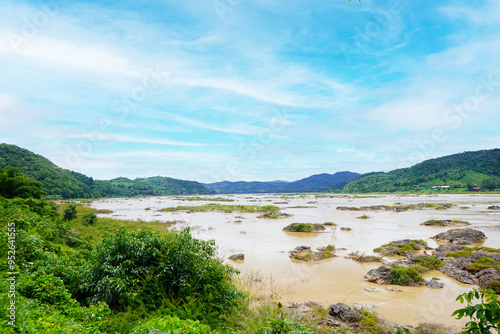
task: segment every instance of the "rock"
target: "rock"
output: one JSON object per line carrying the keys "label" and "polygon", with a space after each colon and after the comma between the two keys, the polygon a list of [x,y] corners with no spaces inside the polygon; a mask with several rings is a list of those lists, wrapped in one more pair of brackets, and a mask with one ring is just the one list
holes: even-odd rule
{"label": "rock", "polygon": [[245,258],[244,254],[242,253],[238,254],[235,254],[230,256],[229,259],[233,261],[243,261]]}
{"label": "rock", "polygon": [[313,304],[309,302],[305,302],[303,303],[302,304],[303,307],[313,308]]}
{"label": "rock", "polygon": [[420,225],[427,226],[437,226],[441,227],[454,226],[463,226],[470,225],[470,223],[466,221],[456,220],[429,220],[425,222],[420,224]]}
{"label": "rock", "polygon": [[373,306],[366,304],[355,303],[352,308],[359,311],[366,311],[373,312]]}
{"label": "rock", "polygon": [[403,292],[403,290],[397,288],[391,287],[387,287],[385,288],[387,291],[398,292]]}
{"label": "rock", "polygon": [[377,288],[371,287],[366,287],[362,289],[365,291],[368,292],[380,292]]}
{"label": "rock", "polygon": [[457,280],[462,283],[467,284],[476,284],[479,282],[478,281],[472,274],[465,270],[458,268],[452,264],[450,263],[444,263],[446,264],[439,268],[439,272],[440,271],[448,276]]}
{"label": "rock", "polygon": [[361,312],[357,310],[355,310],[349,306],[345,304],[341,303],[337,303],[329,306],[328,309],[329,314],[334,317],[340,320],[341,321],[351,323],[359,322],[361,319]]}
{"label": "rock", "polygon": [[443,288],[444,286],[444,284],[439,282],[435,280],[431,280],[426,282],[426,286],[430,287],[431,288],[436,289]]}
{"label": "rock", "polygon": [[369,282],[373,282],[382,285],[391,284],[392,280],[392,277],[391,272],[392,266],[387,264],[379,267],[375,269],[370,270],[365,276],[364,278]]}
{"label": "rock", "polygon": [[320,224],[314,224],[306,223],[308,224],[302,223],[293,223],[283,228],[283,231],[290,232],[300,232],[309,233],[322,231],[326,230],[326,227]]}
{"label": "rock", "polygon": [[491,210],[500,210],[500,206],[496,205],[491,205],[493,206],[489,206],[488,209]]}
{"label": "rock", "polygon": [[299,252],[303,252],[310,251],[311,249],[311,247],[307,246],[298,246],[293,250]]}
{"label": "rock", "polygon": [[437,281],[439,281],[441,279],[437,277],[433,277],[430,279]]}
{"label": "rock", "polygon": [[336,248],[332,245],[328,245],[330,246],[320,247],[317,249],[321,251],[312,251],[310,246],[298,246],[293,250],[289,252],[289,257],[293,259],[308,262],[314,262],[320,260],[331,258],[336,256],[334,253]]}
{"label": "rock", "polygon": [[393,241],[378,248],[374,249],[374,252],[387,256],[409,256],[413,252],[417,252],[415,251],[430,249],[427,245],[424,240],[410,239],[399,240]]}
{"label": "rock", "polygon": [[340,230],[345,231],[352,231],[352,229],[348,227],[341,227]]}
{"label": "rock", "polygon": [[439,234],[431,238],[439,242],[449,243],[453,244],[462,245],[468,245],[476,243],[482,243],[486,238],[485,234],[481,231],[468,228],[463,229],[452,229],[445,232]]}
{"label": "rock", "polygon": [[490,282],[493,281],[500,281],[500,277],[498,275],[496,270],[495,269],[490,267],[491,268],[484,269],[475,274],[478,280],[479,284],[479,285],[482,289],[486,289],[490,288]]}

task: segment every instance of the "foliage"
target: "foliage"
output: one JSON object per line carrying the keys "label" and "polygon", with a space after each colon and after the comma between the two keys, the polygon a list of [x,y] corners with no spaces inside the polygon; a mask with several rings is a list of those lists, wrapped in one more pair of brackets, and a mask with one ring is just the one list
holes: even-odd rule
{"label": "foliage", "polygon": [[161,210],[170,212],[175,211],[201,212],[211,211],[230,212],[274,212],[279,210],[279,208],[275,206],[271,205],[262,206],[244,205],[226,205],[210,204],[199,206],[181,206],[165,208]]}
{"label": "foliage", "polygon": [[[36,192],[39,183],[42,183],[48,198],[55,199],[84,198],[115,197],[150,196],[201,194],[211,194],[212,192],[198,182],[173,179],[174,178],[160,177],[140,178],[133,180],[125,178],[118,178],[107,181],[99,181],[79,173],[59,168],[46,158],[14,145],[0,144],[0,169],[10,166],[18,168],[29,177],[39,181],[23,188],[16,188],[23,197],[37,197]],[[2,184],[2,172],[0,172],[0,189],[4,188]],[[9,197],[5,196],[0,193],[0,196]]]}
{"label": "foliage", "polygon": [[70,221],[76,218],[77,216],[76,204],[70,204],[64,209],[63,214],[63,219],[67,221]]}
{"label": "foliage", "polygon": [[420,283],[425,281],[421,275],[418,271],[411,267],[405,267],[393,265],[391,271],[392,280],[391,284],[405,286],[419,285]]}
{"label": "foliage", "polygon": [[377,334],[388,334],[393,332],[389,329],[388,326],[384,325],[380,318],[374,313],[366,310],[361,310],[361,319],[359,322],[359,327],[364,333]]}
{"label": "foliage", "polygon": [[488,189],[494,189],[493,186],[498,187],[497,181],[500,176],[500,149],[478,151],[461,153],[434,159],[427,160],[408,168],[394,170],[387,173],[371,173],[363,175],[346,185],[343,190],[344,193],[389,192],[416,192],[434,186],[450,186],[450,191],[467,191],[467,184],[480,185],[486,179]]}
{"label": "foliage", "polygon": [[93,213],[86,213],[82,215],[81,219],[84,224],[91,225],[95,224],[97,221],[97,216]]}
{"label": "foliage", "polygon": [[[463,333],[474,334],[490,334],[492,329],[498,332],[500,328],[500,303],[493,290],[483,290],[473,289],[472,291],[459,295],[456,300],[462,304],[466,303],[466,306],[453,312],[452,316],[454,316],[458,319],[461,319],[466,316],[472,320],[466,323]],[[474,305],[473,302],[476,298],[480,303]]]}
{"label": "foliage", "polygon": [[267,324],[267,326],[257,331],[256,334],[311,334],[314,333],[301,324],[296,324],[290,320],[284,319],[270,319]]}
{"label": "foliage", "polygon": [[210,327],[202,324],[198,321],[188,320],[182,320],[175,316],[169,316],[161,318],[154,318],[134,328],[129,334],[158,334],[162,333],[181,334],[208,334],[213,333]]}
{"label": "foliage", "polygon": [[20,169],[11,167],[2,168],[0,167],[0,197],[11,198],[19,197],[22,198],[32,198],[39,199],[44,193],[42,189],[44,184],[22,174]]}
{"label": "foliage", "polygon": [[314,225],[309,223],[299,223],[290,226],[290,232],[311,232],[316,231],[316,229]]}
{"label": "foliage", "polygon": [[223,314],[232,310],[237,304],[241,296],[231,282],[231,277],[236,271],[216,257],[216,247],[213,241],[204,241],[193,238],[187,229],[178,234],[171,234],[164,238],[151,231],[127,232],[125,228],[120,228],[115,235],[105,235],[102,242],[98,244],[92,256],[92,267],[86,281],[91,297],[87,299],[86,303],[106,302],[111,309],[122,310],[128,306],[142,305],[149,309],[155,309],[159,306],[177,308],[176,300],[184,300],[192,309],[196,309],[196,314],[192,314],[193,318],[206,321],[217,321],[216,314]]}
{"label": "foliage", "polygon": [[425,256],[423,257],[416,257],[414,261],[421,266],[425,267],[428,270],[437,268],[443,266],[444,264],[442,261],[434,256]]}

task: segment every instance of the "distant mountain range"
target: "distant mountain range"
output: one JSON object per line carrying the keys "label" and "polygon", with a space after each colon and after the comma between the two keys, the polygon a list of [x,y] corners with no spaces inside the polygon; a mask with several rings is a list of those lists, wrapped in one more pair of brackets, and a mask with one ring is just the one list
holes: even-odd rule
{"label": "distant mountain range", "polygon": [[199,182],[181,180],[165,177],[138,178],[133,180],[126,178],[118,178],[111,180],[96,180],[83,174],[60,168],[44,157],[14,145],[0,144],[0,168],[9,166],[18,167],[28,176],[42,182],[48,198],[88,198],[111,197],[149,196],[172,195],[205,194],[213,193]]}
{"label": "distant mountain range", "polygon": [[432,189],[432,187],[445,187],[450,190],[459,191],[473,190],[474,187],[482,186],[483,190],[487,189],[491,190],[496,188],[500,188],[500,149],[496,149],[467,152],[427,160],[408,168],[394,170],[387,173],[371,173],[362,175],[345,186],[342,192],[349,193],[388,192],[403,192],[401,191],[413,192]]}
{"label": "distant mountain range", "polygon": [[207,188],[220,194],[255,193],[273,193],[308,192],[323,192],[332,189],[342,190],[346,184],[362,174],[346,171],[330,174],[325,173],[314,175],[306,178],[291,182],[283,181],[277,181],[261,182],[257,181],[251,182],[240,181],[234,182],[225,181],[214,183],[204,184]]}
{"label": "distant mountain range", "polygon": [[0,169],[8,166],[19,167],[27,176],[42,182],[48,198],[90,198],[202,194],[275,193],[333,192],[356,193],[379,192],[416,192],[436,187],[457,191],[472,190],[476,187],[491,190],[500,188],[500,149],[485,150],[461,153],[424,161],[411,167],[391,171],[387,173],[376,173],[360,174],[346,171],[329,174],[325,173],[290,182],[280,180],[267,182],[233,182],[227,181],[204,184],[194,181],[189,181],[159,176],[155,177],[130,179],[121,177],[110,180],[97,180],[80,173],[60,168],[44,157],[14,145],[0,144]]}

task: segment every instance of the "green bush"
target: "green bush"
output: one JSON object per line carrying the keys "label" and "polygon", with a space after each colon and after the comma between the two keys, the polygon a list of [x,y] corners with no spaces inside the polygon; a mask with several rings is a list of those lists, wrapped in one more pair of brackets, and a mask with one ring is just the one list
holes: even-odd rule
{"label": "green bush", "polygon": [[77,216],[76,204],[70,204],[64,209],[63,214],[63,219],[67,221],[70,221],[76,218]]}
{"label": "green bush", "polygon": [[[91,296],[87,299],[87,303],[106,302],[113,310],[123,310],[128,307],[144,306],[148,309],[156,309],[161,306],[173,309],[198,320],[202,320],[207,323],[216,324],[220,316],[229,313],[237,306],[242,296],[232,282],[232,275],[237,272],[233,267],[224,264],[216,256],[216,247],[213,241],[204,241],[193,238],[188,228],[178,234],[172,234],[164,238],[151,231],[127,232],[123,226],[113,235],[105,235],[92,255],[90,272],[85,282]],[[182,305],[190,307],[182,309]]]}
{"label": "green bush", "polygon": [[28,276],[24,275],[19,282],[18,287],[18,292],[25,297],[33,299],[38,299],[40,302],[58,306],[63,309],[67,309],[77,304],[76,300],[71,298],[71,294],[67,289],[62,280],[52,274],[47,274],[39,272],[36,272]]}
{"label": "green bush", "polygon": [[405,267],[393,265],[391,270],[392,280],[392,284],[397,285],[405,286],[414,285],[418,285],[420,283],[425,281],[421,275],[418,271],[411,267]]}
{"label": "green bush", "polygon": [[97,216],[93,213],[86,213],[82,215],[81,219],[84,224],[91,225],[95,224],[97,221]]}
{"label": "green bush", "polygon": [[443,266],[444,264],[441,260],[433,256],[423,256],[425,257],[421,257],[415,258],[414,262],[424,267],[428,270],[437,268]]}
{"label": "green bush", "polygon": [[165,317],[159,318],[154,318],[139,326],[134,328],[129,334],[159,334],[163,333],[196,334],[208,334],[213,333],[210,327],[202,324],[198,321],[188,320],[182,320],[177,317],[173,316],[169,316]]}
{"label": "green bush", "polygon": [[307,223],[300,223],[290,226],[290,232],[311,232],[316,230],[313,224]]}

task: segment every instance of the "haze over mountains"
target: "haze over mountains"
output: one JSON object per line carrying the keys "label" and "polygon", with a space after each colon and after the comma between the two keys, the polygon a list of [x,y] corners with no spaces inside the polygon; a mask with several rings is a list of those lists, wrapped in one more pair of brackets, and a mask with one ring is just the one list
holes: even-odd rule
{"label": "haze over mountains", "polygon": [[293,182],[281,181],[259,182],[260,181],[248,182],[243,181],[233,182],[226,181],[208,184],[203,184],[209,189],[221,194],[240,193],[269,193],[292,192],[319,192],[326,191],[333,188],[334,189],[342,190],[346,184],[362,174],[345,171],[331,174],[325,173],[313,175]]}
{"label": "haze over mountains", "polygon": [[161,176],[132,179],[121,177],[110,180],[97,180],[80,173],[60,168],[44,157],[14,145],[0,144],[0,168],[10,167],[18,167],[28,176],[42,182],[48,198],[88,198],[203,194],[264,193],[331,192],[358,193],[375,192],[416,192],[428,190],[435,186],[446,186],[447,191],[470,191],[475,187],[482,186],[483,190],[491,190],[500,189],[500,149],[495,149],[461,153],[424,161],[411,167],[396,170],[385,173],[374,173],[362,174],[346,171],[330,174],[326,173],[313,175],[296,181],[290,182],[280,180],[267,182],[247,182],[243,181],[235,182],[226,181],[207,184]]}

